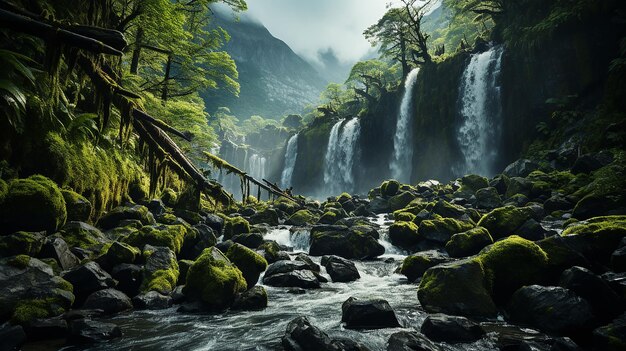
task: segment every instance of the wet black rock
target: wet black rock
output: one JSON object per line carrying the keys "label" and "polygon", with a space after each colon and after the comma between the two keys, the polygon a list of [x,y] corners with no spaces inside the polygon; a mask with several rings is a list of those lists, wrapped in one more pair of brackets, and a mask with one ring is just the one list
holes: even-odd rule
{"label": "wet black rock", "polygon": [[204,224],[205,224],[211,228],[217,233],[217,237],[221,236],[222,230],[224,226],[224,219],[221,217],[217,215],[213,214],[207,214],[206,217]]}
{"label": "wet black rock", "polygon": [[303,253],[298,253],[295,258],[296,261],[300,261],[305,263],[308,265],[308,269],[314,272],[319,272],[320,270],[320,266],[314,262],[313,261],[307,254]]}
{"label": "wet black rock", "polygon": [[342,304],[342,322],[344,322],[347,328],[358,329],[371,329],[392,328],[400,326],[394,311],[386,300],[380,299],[373,299],[361,300],[351,297]]}
{"label": "wet black rock", "polygon": [[611,266],[615,272],[626,272],[626,246],[621,246],[623,247],[619,248],[612,253],[611,258]]}
{"label": "wet black rock", "polygon": [[436,314],[427,316],[421,327],[421,332],[431,340],[438,342],[459,343],[470,343],[478,340],[485,335],[485,331],[478,324],[473,322],[466,318],[458,316],[451,316],[443,314]]}
{"label": "wet black rock", "polygon": [[525,177],[534,171],[539,169],[540,165],[537,162],[526,159],[520,159],[508,165],[503,172],[506,176],[511,177]]}
{"label": "wet black rock", "polygon": [[115,324],[99,322],[87,319],[79,319],[70,323],[70,331],[68,339],[68,343],[83,344],[89,344],[101,342],[105,342],[112,339],[117,338],[122,336],[122,330]]}
{"label": "wet black rock", "polygon": [[263,235],[259,233],[244,233],[246,234],[241,234],[233,236],[232,239],[233,242],[238,243],[252,249],[258,248],[263,242]]}
{"label": "wet black rock", "polygon": [[42,258],[53,258],[59,263],[59,267],[63,270],[68,270],[73,268],[79,265],[80,263],[79,259],[72,253],[69,247],[63,238],[59,236],[52,236],[45,239],[39,257]]}
{"label": "wet black rock", "polygon": [[94,292],[112,287],[115,287],[116,283],[114,279],[95,262],[91,261],[69,271],[63,275],[63,278],[72,284],[74,288],[74,294],[76,298],[75,305],[81,305],[88,296]]}
{"label": "wet black rock", "polygon": [[163,295],[156,291],[149,291],[149,292],[135,296],[132,300],[133,306],[137,309],[156,310],[165,309],[171,306],[174,300],[169,296]]}
{"label": "wet black rock", "polygon": [[332,342],[328,335],[323,331],[310,323],[307,317],[302,316],[293,320],[288,324],[285,335],[282,339],[282,344],[285,351],[339,351],[338,347],[332,344]]}
{"label": "wet black rock", "polygon": [[502,200],[499,194],[497,189],[493,187],[489,187],[480,189],[475,193],[476,199],[475,204],[476,208],[483,209],[494,209],[498,207],[502,206]]}
{"label": "wet black rock", "polygon": [[383,246],[373,237],[369,235],[365,235],[357,231],[340,226],[315,226],[311,231],[311,246],[309,252],[311,256],[336,255],[348,259],[357,259],[374,258],[384,254],[385,250]]}
{"label": "wet black rock", "polygon": [[443,349],[421,334],[416,332],[400,331],[391,335],[388,342],[387,351],[442,351]]}
{"label": "wet black rock", "polygon": [[1,326],[0,327],[0,340],[2,341],[0,344],[0,351],[11,351],[20,349],[20,347],[26,340],[26,334],[24,330],[21,326],[17,325],[12,326],[6,324]]}
{"label": "wet black rock", "polygon": [[[68,331],[68,324],[65,319],[58,317],[53,318],[37,319],[30,322],[26,328],[26,332],[29,341],[50,339],[61,338],[65,337]],[[1,336],[0,340],[2,340]]]}
{"label": "wet black rock", "polygon": [[260,286],[256,286],[248,290],[237,296],[233,304],[232,309],[237,310],[259,310],[267,307],[268,301],[268,296],[266,291],[264,287]]}
{"label": "wet black rock", "polygon": [[354,263],[348,260],[338,256],[333,255],[329,256],[323,256],[321,262],[330,276],[333,282],[349,282],[354,281],[360,278],[360,275]]}
{"label": "wet black rock", "polygon": [[129,297],[119,290],[113,289],[103,289],[95,292],[88,296],[82,308],[91,309],[99,309],[103,310],[105,314],[113,314],[132,309],[133,305]]}
{"label": "wet black rock", "polygon": [[593,342],[594,350],[602,350],[611,351],[626,350],[626,314],[623,314],[607,325],[598,328],[593,331]]}
{"label": "wet black rock", "polygon": [[111,274],[112,278],[119,282],[116,288],[124,293],[129,296],[135,296],[139,292],[139,288],[141,284],[142,278],[142,269],[139,265],[131,264],[121,264],[116,266],[111,270]]}
{"label": "wet black rock", "polygon": [[292,272],[284,273],[280,273],[269,276],[265,275],[263,279],[263,283],[271,286],[284,287],[295,287],[307,289],[316,288],[320,288],[320,283],[314,273],[308,270],[297,270]]}
{"label": "wet black rock", "polygon": [[513,294],[506,311],[510,321],[534,327],[544,331],[562,334],[574,334],[589,329],[594,321],[593,309],[588,302],[577,295],[573,291],[560,287],[547,287],[536,285],[521,287]]}

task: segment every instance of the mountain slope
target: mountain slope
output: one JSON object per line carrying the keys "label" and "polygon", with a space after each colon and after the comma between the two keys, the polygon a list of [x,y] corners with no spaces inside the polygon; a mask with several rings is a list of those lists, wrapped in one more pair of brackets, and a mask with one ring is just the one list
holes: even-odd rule
{"label": "mountain slope", "polygon": [[224,49],[231,55],[236,62],[238,68],[241,87],[239,98],[220,92],[207,92],[203,94],[208,112],[212,112],[221,106],[229,107],[234,115],[242,119],[246,119],[253,115],[260,115],[267,118],[278,118],[289,113],[299,113],[305,105],[315,102],[326,84],[324,80],[310,64],[294,53],[288,45],[275,37],[261,24],[248,21],[235,22],[232,16],[216,11],[213,25],[221,27],[230,34],[231,39]]}

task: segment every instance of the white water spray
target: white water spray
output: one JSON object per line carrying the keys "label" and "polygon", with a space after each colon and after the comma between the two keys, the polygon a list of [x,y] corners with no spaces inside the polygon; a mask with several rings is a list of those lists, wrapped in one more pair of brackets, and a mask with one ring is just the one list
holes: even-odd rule
{"label": "white water spray", "polygon": [[393,178],[405,183],[409,183],[412,171],[413,144],[411,128],[411,123],[413,112],[413,93],[416,80],[419,72],[419,68],[414,68],[407,76],[405,82],[405,89],[397,119],[396,130],[394,137],[394,150],[390,165],[391,174]]}
{"label": "white water spray", "polygon": [[288,141],[285,153],[284,166],[281,176],[281,184],[283,188],[291,187],[292,181],[293,173],[297,157],[298,147],[297,143],[298,139],[298,134],[294,134]]}
{"label": "white water spray", "polygon": [[353,166],[355,161],[360,157],[358,143],[360,135],[360,122],[359,118],[355,117],[346,122],[342,121],[337,122],[333,127],[331,131],[325,157],[324,180],[327,194],[336,194],[343,191],[351,192],[354,191],[354,185]]}

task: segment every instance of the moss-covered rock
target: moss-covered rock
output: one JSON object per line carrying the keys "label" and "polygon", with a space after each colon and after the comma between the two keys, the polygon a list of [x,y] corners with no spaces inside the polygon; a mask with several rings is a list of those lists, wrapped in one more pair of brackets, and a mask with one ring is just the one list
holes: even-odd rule
{"label": "moss-covered rock", "polygon": [[179,275],[179,268],[176,256],[172,250],[166,247],[154,247],[147,244],[142,252],[146,262],[143,269],[143,278],[140,289],[143,292],[156,291],[164,295],[169,295],[175,289]]}
{"label": "moss-covered rock", "polygon": [[400,273],[406,276],[409,281],[413,282],[422,277],[422,276],[426,270],[439,264],[449,262],[451,259],[435,250],[421,252],[408,256],[404,259],[400,268]]}
{"label": "moss-covered rock", "polygon": [[513,292],[523,286],[542,282],[545,278],[543,274],[548,262],[548,257],[545,251],[539,246],[533,242],[522,238],[514,235],[497,242],[483,250],[477,258],[482,264],[486,272],[493,290],[494,301],[503,302],[507,300]]}
{"label": "moss-covered rock", "polygon": [[531,190],[533,182],[524,178],[518,177],[513,177],[509,179],[509,184],[505,194],[505,198],[509,198],[517,194],[521,194],[527,196],[531,196]]}
{"label": "moss-covered rock", "polygon": [[107,243],[109,240],[100,230],[93,226],[83,222],[69,222],[61,229],[59,233],[70,247],[77,247],[85,249],[93,248],[97,248]]}
{"label": "moss-covered rock", "polygon": [[428,312],[467,316],[492,317],[496,315],[496,307],[490,295],[488,280],[481,262],[475,259],[468,259],[461,261],[448,263],[435,266],[427,270],[422,277],[418,291],[418,298],[422,307]]}
{"label": "moss-covered rock", "polygon": [[61,191],[66,204],[67,216],[67,221],[78,221],[87,222],[90,220],[93,210],[92,205],[87,198],[71,190],[63,189]]}
{"label": "moss-covered rock", "polygon": [[533,218],[535,212],[529,207],[524,207],[520,208],[512,206],[506,206],[504,207],[498,208],[484,215],[478,223],[478,225],[486,228],[494,239],[497,240],[513,234],[515,234],[516,229],[520,228],[526,221]]}
{"label": "moss-covered rock", "polygon": [[337,202],[341,203],[342,204],[346,202],[351,200],[352,198],[353,197],[349,194],[345,192],[341,194],[337,197]]}
{"label": "moss-covered rock", "polygon": [[563,233],[563,238],[569,247],[585,257],[590,262],[609,266],[611,254],[617,249],[621,241],[626,235],[626,216],[604,216],[600,217],[596,217],[583,221],[578,222],[565,229]]}
{"label": "moss-covered rock", "polygon": [[563,236],[572,235],[576,235],[585,233],[589,233],[599,235],[603,235],[609,233],[621,233],[622,235],[626,235],[626,216],[618,215],[620,216],[605,216],[595,217],[575,224],[565,229],[562,234]]}
{"label": "moss-covered rock", "polygon": [[380,191],[381,195],[385,197],[389,197],[393,196],[397,194],[400,188],[400,183],[396,180],[387,180],[382,183],[380,187]]}
{"label": "moss-covered rock", "polygon": [[389,227],[389,237],[392,244],[405,249],[409,249],[415,247],[423,239],[418,233],[418,226],[412,222],[396,222]]}
{"label": "moss-covered rock", "polygon": [[247,290],[247,284],[240,270],[231,263],[228,259],[219,249],[213,247],[205,249],[190,268],[187,274],[186,283],[183,292],[188,298],[202,302],[209,310],[221,310],[230,306],[234,301],[238,293],[241,293]]}
{"label": "moss-covered rock", "polygon": [[0,202],[0,234],[9,234],[20,230],[33,232],[44,231],[51,233],[62,227],[65,223],[67,218],[67,214],[65,201],[59,188],[52,180],[40,175],[35,175],[24,179],[15,179],[10,181],[6,191]]}
{"label": "moss-covered rock", "polygon": [[321,224],[333,224],[342,219],[347,217],[348,216],[344,209],[342,208],[328,208],[326,212],[319,218],[318,223]]}
{"label": "moss-covered rock", "polygon": [[416,217],[416,215],[412,213],[408,212],[400,212],[396,211],[393,213],[395,221],[399,221],[412,222]]}
{"label": "moss-covered rock", "polygon": [[249,224],[267,224],[271,226],[277,226],[279,223],[279,216],[278,211],[272,208],[268,208],[263,210],[256,213],[250,217]]}
{"label": "moss-covered rock", "polygon": [[440,200],[434,203],[433,203],[428,206],[432,213],[445,217],[458,219],[463,218],[467,214],[467,210],[463,207],[455,204],[452,204],[444,200]]}
{"label": "moss-covered rock", "polygon": [[223,232],[224,240],[231,239],[233,236],[241,234],[250,233],[250,225],[248,221],[242,217],[233,217],[227,218],[225,220]]}
{"label": "moss-covered rock", "polygon": [[120,222],[127,220],[138,220],[145,225],[152,225],[156,223],[154,217],[147,207],[140,205],[134,205],[130,206],[118,206],[100,218],[98,222],[98,226],[106,230],[119,226]]}
{"label": "moss-covered rock", "polygon": [[111,267],[119,264],[126,263],[130,264],[134,263],[137,258],[141,255],[141,251],[137,248],[122,242],[114,241],[108,249],[105,255],[106,260],[110,265]]}
{"label": "moss-covered rock", "polygon": [[5,236],[0,236],[0,257],[5,257],[19,255],[37,256],[41,250],[45,237],[43,233],[31,232],[18,232]]}
{"label": "moss-covered rock", "polygon": [[403,191],[389,198],[388,201],[389,206],[392,211],[395,211],[403,208],[413,201],[417,197],[412,192],[408,191]]}
{"label": "moss-covered rock", "polygon": [[444,244],[455,234],[467,231],[474,228],[474,224],[470,222],[462,221],[451,218],[441,218],[443,219],[425,220],[420,223],[418,232],[419,232],[420,237],[437,243]]}
{"label": "moss-covered rock", "polygon": [[480,252],[485,247],[493,243],[493,239],[487,229],[483,227],[476,227],[465,232],[454,234],[446,244],[445,249],[451,257],[465,257],[474,255]]}
{"label": "moss-covered rock", "polygon": [[177,204],[178,199],[178,195],[174,190],[170,188],[166,188],[163,192],[161,196],[161,199],[166,206],[171,207],[175,207]]}
{"label": "moss-covered rock", "polygon": [[590,183],[576,191],[573,195],[580,199],[576,205],[573,212],[573,216],[578,219],[584,219],[611,214],[615,209],[626,207],[626,153],[622,152],[615,153],[616,161],[593,172]]}
{"label": "moss-covered rock", "polygon": [[129,235],[122,241],[132,246],[142,248],[146,245],[159,246],[167,247],[176,253],[180,253],[182,247],[189,229],[182,225],[159,225],[157,226],[145,226]]}
{"label": "moss-covered rock", "polygon": [[248,288],[252,288],[258,282],[260,274],[266,270],[268,263],[265,258],[254,251],[242,245],[235,243],[228,250],[226,254],[227,258],[242,272]]}
{"label": "moss-covered rock", "polygon": [[284,224],[299,226],[311,225],[320,219],[311,212],[312,211],[306,210],[299,210],[289,217],[289,219]]}
{"label": "moss-covered rock", "polygon": [[462,188],[466,189],[474,193],[480,189],[485,188],[489,186],[489,182],[487,178],[473,174],[465,175],[461,180]]}
{"label": "moss-covered rock", "polygon": [[309,252],[312,256],[335,255],[348,259],[363,259],[374,258],[384,254],[385,250],[383,246],[379,244],[376,238],[366,232],[335,226],[328,228],[324,226],[321,226],[312,228],[311,235],[311,244]]}
{"label": "moss-covered rock", "polygon": [[299,206],[296,202],[293,201],[284,197],[280,197],[274,201],[274,206],[284,212],[290,215],[294,213],[298,210]]}

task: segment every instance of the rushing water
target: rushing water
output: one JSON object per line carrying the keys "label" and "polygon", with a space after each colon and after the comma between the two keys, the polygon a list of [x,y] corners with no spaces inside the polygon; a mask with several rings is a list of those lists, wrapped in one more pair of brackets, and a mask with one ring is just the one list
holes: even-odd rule
{"label": "rushing water", "polygon": [[353,167],[355,162],[359,157],[359,150],[358,143],[360,135],[360,122],[359,118],[355,117],[346,122],[340,120],[332,127],[326,152],[324,170],[324,181],[327,194],[336,194],[342,191],[353,192],[354,188],[354,184]]}
{"label": "rushing water", "polygon": [[284,164],[283,170],[281,176],[281,184],[283,188],[287,188],[291,186],[293,173],[294,168],[297,157],[298,147],[298,134],[294,134],[288,141],[285,153]]}
{"label": "rushing water", "polygon": [[[348,283],[323,283],[321,289],[312,289],[301,295],[289,293],[290,289],[266,286],[269,298],[268,308],[258,311],[229,311],[219,314],[188,314],[176,312],[176,307],[157,311],[135,311],[115,316],[104,321],[117,324],[123,329],[124,337],[103,344],[90,346],[89,350],[224,350],[282,350],[281,339],[289,322],[299,316],[304,315],[333,338],[348,338],[364,344],[371,350],[385,350],[387,341],[392,333],[402,330],[418,330],[427,314],[419,308],[415,284],[409,284],[405,277],[393,272],[405,256],[401,250],[392,246],[387,240],[387,222],[383,215],[371,220],[381,225],[381,243],[389,251],[377,260],[364,262],[354,261],[362,277],[356,281]],[[350,297],[364,298],[379,297],[386,299],[394,310],[402,327],[373,330],[347,330],[341,324],[341,304]],[[274,228],[264,237],[293,248],[293,252],[309,252],[309,230],[303,229],[295,230],[286,226]],[[495,350],[492,337],[488,337],[474,343],[453,345],[442,344],[444,350]],[[320,263],[320,257],[312,257],[315,262]],[[72,350],[84,348],[69,347],[65,350]],[[322,266],[322,274],[327,275]]]}
{"label": "rushing water", "polygon": [[253,153],[249,158],[247,167],[245,168],[251,176],[258,180],[266,179],[267,160],[264,156]]}
{"label": "rushing water", "polygon": [[406,76],[404,93],[397,119],[396,129],[393,142],[394,148],[393,155],[391,159],[390,166],[391,173],[393,178],[405,183],[410,183],[410,179],[412,170],[413,144],[411,128],[410,124],[413,113],[413,93],[416,80],[419,72],[419,68],[415,68]]}
{"label": "rushing water", "polygon": [[474,173],[489,176],[494,173],[494,163],[496,159],[499,142],[501,125],[501,110],[499,76],[503,51],[502,46],[496,46],[485,52],[472,55],[471,59],[463,74],[460,89],[460,112],[462,119],[462,124],[458,132],[458,140],[464,159],[464,163],[456,173],[461,174]]}

